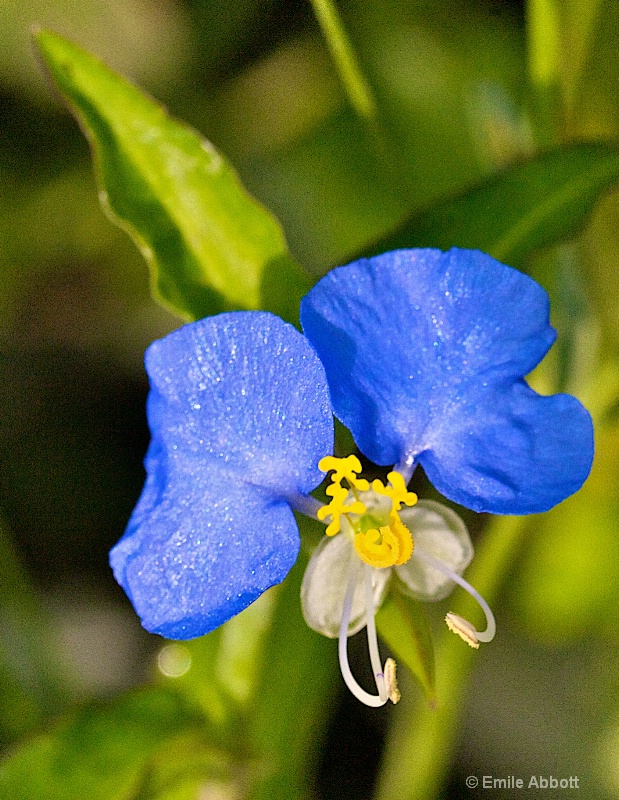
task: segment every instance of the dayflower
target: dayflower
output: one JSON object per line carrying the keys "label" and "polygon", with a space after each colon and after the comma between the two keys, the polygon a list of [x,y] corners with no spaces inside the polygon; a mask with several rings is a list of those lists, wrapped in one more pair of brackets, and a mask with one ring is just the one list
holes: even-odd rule
{"label": "dayflower", "polygon": [[[207,633],[237,613],[287,575],[299,552],[299,535],[292,509],[323,520],[328,534],[311,557],[301,589],[305,619],[316,631],[340,638],[339,653],[344,680],[356,695],[371,706],[398,699],[393,663],[380,664],[373,616],[392,579],[421,599],[441,599],[458,583],[478,598],[487,617],[487,630],[480,632],[462,618],[448,614],[448,625],[474,646],[494,636],[494,620],[488,606],[461,576],[473,553],[466,529],[456,513],[438,503],[418,500],[406,487],[418,463],[441,494],[470,509],[501,514],[527,514],[545,511],[578,489],[589,473],[593,452],[592,424],[587,411],[570,395],[539,396],[523,380],[554,343],[546,292],[530,278],[477,251],[401,250],[334,269],[307,294],[300,309],[304,334],[266,312],[232,312],[191,323],[150,346],[145,357],[151,385],[147,409],[152,438],[145,462],[148,479],[124,535],[111,552],[111,564],[147,630],[172,638],[187,639]],[[351,675],[346,653],[347,637],[366,625],[378,695],[363,692]],[[363,479],[358,457],[333,458],[333,413],[349,428],[361,453],[377,465],[392,467],[385,481]],[[329,471],[326,505],[310,495]]]}

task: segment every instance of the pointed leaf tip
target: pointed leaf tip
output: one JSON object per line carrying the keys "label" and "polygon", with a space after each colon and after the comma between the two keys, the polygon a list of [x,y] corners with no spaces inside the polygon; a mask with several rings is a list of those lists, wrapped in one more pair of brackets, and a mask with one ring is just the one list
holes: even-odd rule
{"label": "pointed leaf tip", "polygon": [[289,254],[282,229],[273,215],[247,193],[231,165],[214,146],[191,128],[171,118],[165,109],[92,55],[55,33],[39,29],[33,35],[53,80],[82,127],[91,144],[102,204],[112,220],[130,234],[149,263],[154,297],[183,319],[195,319],[228,308],[268,308],[294,318],[299,299],[310,281]]}

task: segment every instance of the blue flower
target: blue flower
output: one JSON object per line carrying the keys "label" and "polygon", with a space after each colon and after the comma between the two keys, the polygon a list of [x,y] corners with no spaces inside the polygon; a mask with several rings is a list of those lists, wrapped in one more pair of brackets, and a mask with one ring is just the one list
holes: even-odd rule
{"label": "blue flower", "polygon": [[[284,578],[298,556],[299,540],[293,509],[328,521],[330,534],[310,562],[304,584],[304,612],[311,626],[330,636],[340,624],[340,659],[343,639],[366,622],[372,635],[374,605],[380,602],[392,572],[410,592],[429,599],[444,597],[456,582],[475,592],[460,576],[473,553],[467,533],[454,513],[437,504],[419,503],[405,487],[418,463],[446,498],[471,509],[502,514],[529,514],[547,510],[577,490],[588,475],[593,457],[592,423],[586,410],[569,394],[541,397],[523,379],[542,359],[555,339],[546,292],[530,278],[477,251],[399,250],[332,270],[301,302],[303,333],[266,312],[233,312],[191,323],[150,346],[145,359],[151,385],[147,409],[152,438],[145,462],[148,480],[123,537],[110,553],[113,570],[147,629],[170,638],[189,639],[213,630]],[[349,428],[360,451],[378,465],[393,466],[386,483],[364,481],[357,460],[333,459],[333,413]],[[474,646],[485,636],[452,614],[448,624]],[[397,695],[394,678],[375,665],[379,695]],[[323,506],[309,494],[332,471],[328,505]]]}

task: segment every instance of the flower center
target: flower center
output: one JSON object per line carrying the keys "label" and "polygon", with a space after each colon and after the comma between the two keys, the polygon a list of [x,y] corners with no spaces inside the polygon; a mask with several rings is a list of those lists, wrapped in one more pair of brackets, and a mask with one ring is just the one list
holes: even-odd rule
{"label": "flower center", "polygon": [[[359,460],[354,454],[344,458],[329,456],[322,458],[318,465],[323,472],[332,471],[331,482],[325,492],[332,498],[330,502],[317,510],[318,520],[331,519],[325,532],[330,537],[342,530],[342,516],[354,534],[354,548],[361,560],[373,568],[384,568],[404,564],[410,559],[414,546],[411,533],[401,520],[398,512],[403,504],[413,506],[417,501],[417,495],[407,490],[403,476],[395,471],[388,473],[388,485],[377,479],[373,481],[371,492],[368,480],[359,477],[362,468]],[[381,495],[391,501],[390,511],[380,499]],[[348,486],[341,486],[344,479]],[[368,512],[368,504],[373,506]]]}
{"label": "flower center", "polygon": [[396,512],[392,512],[389,517],[389,524],[378,529],[373,528],[355,534],[354,547],[361,560],[373,567],[387,567],[404,564],[408,561],[412,554],[414,547],[412,536],[409,530],[402,522]]}

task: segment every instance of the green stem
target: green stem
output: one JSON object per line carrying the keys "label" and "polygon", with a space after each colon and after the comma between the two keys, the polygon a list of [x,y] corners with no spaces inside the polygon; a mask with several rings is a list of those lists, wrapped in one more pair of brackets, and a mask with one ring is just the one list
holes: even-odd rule
{"label": "green stem", "polygon": [[561,49],[559,8],[557,0],[528,0],[526,8],[527,38],[527,65],[539,145],[550,146],[556,143],[560,137],[562,126],[563,104],[561,96]]}
{"label": "green stem", "polygon": [[375,121],[377,116],[376,106],[372,92],[361,71],[360,66],[345,30],[333,0],[311,0],[314,11],[351,104],[359,115],[369,121]]}
{"label": "green stem", "polygon": [[559,11],[556,0],[530,0],[527,4],[527,27],[528,49],[527,53],[529,77],[532,84],[537,87],[549,87],[559,84],[561,76],[560,65]]}
{"label": "green stem", "polygon": [[[388,742],[376,796],[377,800],[388,800],[395,797],[405,800],[430,800],[438,796],[449,768],[468,676],[474,665],[477,651],[471,649],[457,637],[445,629],[440,636],[436,651],[437,703],[435,708],[420,700],[416,705],[403,699]],[[495,597],[506,574],[525,531],[527,517],[493,517],[490,523],[467,578],[490,603]],[[456,612],[469,619],[478,613],[475,602],[466,594],[455,608]]]}

